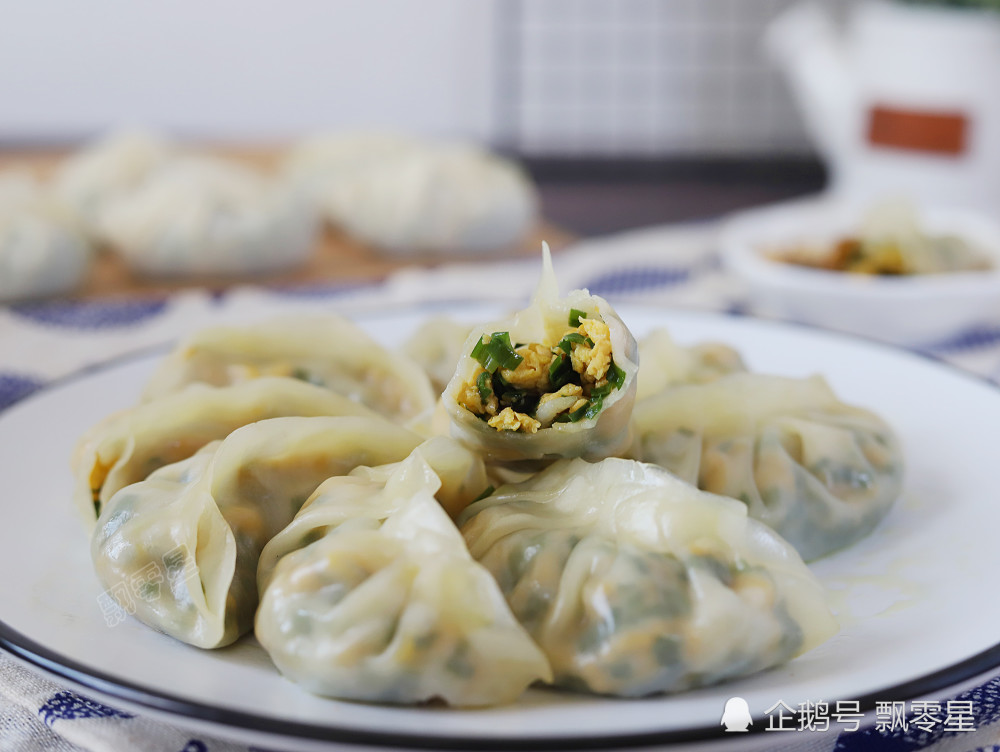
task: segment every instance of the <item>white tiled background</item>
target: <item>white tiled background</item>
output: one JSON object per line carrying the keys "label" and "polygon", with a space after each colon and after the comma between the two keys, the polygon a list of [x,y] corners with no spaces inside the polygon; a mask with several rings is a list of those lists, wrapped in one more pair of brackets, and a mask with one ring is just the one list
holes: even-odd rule
{"label": "white tiled background", "polygon": [[501,84],[509,95],[499,100],[499,119],[505,137],[526,153],[555,153],[744,155],[750,153],[800,153],[808,148],[801,123],[782,81],[761,53],[760,36],[767,22],[792,0],[614,0],[524,0],[505,4],[499,8],[501,31],[514,54],[500,60]]}
{"label": "white tiled background", "polygon": [[758,39],[768,19],[795,0],[345,0],[152,0],[138,4],[128,0],[0,1],[0,144],[77,141],[116,124],[149,124],[189,137],[232,140],[278,140],[323,128],[374,127],[410,129],[427,134],[480,139],[530,154],[696,156],[804,153],[809,150],[802,126],[781,80],[762,55]]}

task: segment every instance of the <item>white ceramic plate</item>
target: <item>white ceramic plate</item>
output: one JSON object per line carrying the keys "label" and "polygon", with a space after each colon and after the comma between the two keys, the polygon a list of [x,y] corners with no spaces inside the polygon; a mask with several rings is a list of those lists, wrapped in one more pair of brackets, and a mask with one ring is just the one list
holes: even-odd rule
{"label": "white ceramic plate", "polygon": [[[284,747],[311,747],[318,739],[400,747],[569,749],[681,743],[723,736],[719,722],[728,697],[745,697],[759,729],[766,724],[765,711],[780,700],[793,708],[806,701],[856,700],[869,710],[876,702],[945,695],[946,689],[1000,665],[1000,600],[992,596],[994,574],[1000,567],[1000,509],[996,497],[996,441],[1000,427],[1000,389],[941,364],[883,346],[808,329],[751,320],[625,308],[621,312],[638,336],[657,325],[668,325],[681,343],[715,338],[738,346],[753,369],[790,375],[825,374],[845,400],[875,409],[898,430],[904,444],[909,469],[903,496],[882,525],[866,540],[813,566],[829,590],[843,629],[833,640],[785,666],[735,682],[675,696],[623,701],[534,689],[514,706],[472,711],[433,707],[394,707],[338,702],[312,696],[282,678],[252,638],[218,651],[200,651],[159,634],[132,620],[109,628],[97,603],[101,588],[91,569],[87,539],[71,505],[68,458],[77,436],[103,416],[134,401],[160,354],[142,356],[100,368],[37,394],[0,415],[0,477],[3,481],[0,543],[0,644],[28,661],[121,706],[174,715],[176,722],[211,723],[219,735],[279,739]],[[361,322],[385,343],[396,343],[419,323],[422,314],[410,311],[366,318]],[[462,308],[452,312],[471,321],[484,317],[482,309]],[[724,739],[746,749],[747,736],[730,735]]]}

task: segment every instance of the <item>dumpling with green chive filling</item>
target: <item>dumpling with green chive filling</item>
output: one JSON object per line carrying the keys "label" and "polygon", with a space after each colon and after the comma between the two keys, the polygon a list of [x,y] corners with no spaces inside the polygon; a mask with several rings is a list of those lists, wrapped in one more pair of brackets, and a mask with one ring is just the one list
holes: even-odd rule
{"label": "dumpling with green chive filling", "polygon": [[900,443],[892,428],[874,412],[844,403],[821,376],[798,378],[752,373],[730,373],[708,383],[675,385],[638,401],[634,419],[635,443],[630,453],[637,460],[656,463],[701,489],[737,499],[747,506],[749,515],[766,523],[794,545],[807,562],[855,543],[874,529],[889,512],[902,488],[905,462]]}
{"label": "dumpling with green chive filling", "polygon": [[[190,458],[163,467],[117,492],[104,507],[91,539],[92,558],[97,576],[109,595],[142,622],[181,641],[206,649],[230,644],[251,628],[257,604],[256,576],[261,549],[292,520],[308,497],[327,479],[352,472],[358,466],[401,461],[421,442],[415,434],[380,417],[282,417],[263,420],[238,428],[221,441],[209,443]],[[163,583],[155,597],[132,599],[129,590],[148,576]]]}
{"label": "dumpling with green chive filling", "polygon": [[542,276],[530,306],[507,319],[474,327],[463,348],[464,353],[443,396],[454,436],[492,462],[536,461],[578,456],[593,460],[619,454],[629,446],[631,409],[635,398],[638,352],[636,340],[609,303],[585,290],[576,290],[560,298],[547,246],[544,247]]}
{"label": "dumpling with green chive filling", "polygon": [[837,630],[822,587],[792,547],[764,524],[748,517],[746,507],[735,500],[701,491],[654,465],[612,457],[592,464],[578,458],[557,461],[522,483],[506,485],[468,507],[457,520],[471,554],[492,572],[513,611],[550,660],[557,687],[600,694],[634,697],[706,686],[781,664],[829,639]]}
{"label": "dumpling with green chive filling", "polygon": [[457,528],[444,510],[445,498],[465,504],[484,479],[472,453],[456,467],[449,456],[464,453],[441,436],[421,446],[401,462],[383,467],[359,468],[346,477],[333,477],[318,488],[286,531],[278,534],[265,549],[258,574],[262,600],[255,621],[256,637],[283,674],[313,693],[342,699],[403,704],[440,699],[454,706],[493,706],[515,701],[534,680],[550,681],[551,673],[545,656],[511,612],[492,575],[471,557]]}

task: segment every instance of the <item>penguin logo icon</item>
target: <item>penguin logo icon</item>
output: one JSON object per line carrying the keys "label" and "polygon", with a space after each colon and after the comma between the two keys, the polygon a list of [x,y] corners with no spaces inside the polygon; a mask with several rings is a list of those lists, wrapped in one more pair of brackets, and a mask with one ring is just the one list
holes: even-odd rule
{"label": "penguin logo icon", "polygon": [[740,697],[731,697],[726,703],[720,724],[725,726],[725,732],[747,732],[749,727],[753,724],[747,701]]}

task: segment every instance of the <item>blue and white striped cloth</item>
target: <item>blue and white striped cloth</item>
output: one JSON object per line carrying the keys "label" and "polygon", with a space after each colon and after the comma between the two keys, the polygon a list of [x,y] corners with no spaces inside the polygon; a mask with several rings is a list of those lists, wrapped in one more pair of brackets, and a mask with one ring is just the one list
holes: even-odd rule
{"label": "blue and white striped cloth", "polygon": [[[538,270],[538,259],[403,270],[380,284],[288,289],[238,288],[222,296],[193,290],[155,301],[23,303],[0,308],[0,411],[46,384],[87,367],[154,344],[165,343],[207,324],[237,322],[266,313],[314,309],[319,301],[326,309],[354,314],[429,303],[469,300],[507,302],[523,301],[530,295]],[[717,225],[653,228],[582,242],[555,255],[555,265],[562,289],[584,287],[617,303],[719,311],[753,313],[737,282],[724,273],[713,250]],[[106,706],[24,668],[11,657],[0,652],[0,749],[5,752],[64,751],[246,752],[252,748]],[[871,729],[849,734],[786,734],[774,749],[856,752],[862,750],[928,750],[932,752],[1000,751],[1000,676],[951,699],[972,704],[976,731],[953,731],[941,726],[932,731]],[[923,347],[926,352],[994,381],[1000,381],[1000,326],[961,332]]]}

